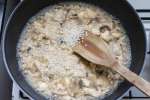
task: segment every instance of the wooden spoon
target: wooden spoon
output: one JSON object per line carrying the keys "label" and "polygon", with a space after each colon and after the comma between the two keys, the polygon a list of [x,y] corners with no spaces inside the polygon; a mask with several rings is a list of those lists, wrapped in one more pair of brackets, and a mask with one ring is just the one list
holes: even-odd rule
{"label": "wooden spoon", "polygon": [[134,85],[144,93],[149,96],[150,96],[150,84],[149,82],[145,80],[141,77],[136,74],[128,69],[126,66],[120,65],[118,61],[114,58],[114,56],[110,51],[108,47],[108,46],[105,41],[101,39],[97,36],[90,33],[90,34],[87,35],[89,36],[86,36],[77,43],[78,44],[73,47],[74,52],[78,54],[83,57],[89,61],[98,65],[103,65],[112,69],[117,72],[127,80]]}

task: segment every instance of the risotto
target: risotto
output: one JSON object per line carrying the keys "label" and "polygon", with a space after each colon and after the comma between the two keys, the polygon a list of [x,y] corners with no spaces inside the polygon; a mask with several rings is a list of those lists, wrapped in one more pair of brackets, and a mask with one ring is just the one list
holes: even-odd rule
{"label": "risotto", "polygon": [[112,92],[118,85],[118,84],[122,79],[119,74],[103,66],[99,67],[75,54],[72,49],[72,41],[77,41],[77,34],[86,32],[84,31],[89,31],[103,39],[108,44],[109,48],[113,53],[120,64],[124,65],[129,66],[131,58],[129,57],[131,56],[129,40],[124,31],[119,21],[114,18],[106,12],[98,7],[92,5],[81,3],[73,2],[71,3],[63,3],[48,7],[41,11],[28,21],[23,31],[18,44],[17,51],[18,62],[20,66],[20,69],[28,82],[36,91],[44,96],[48,99],[61,100],[96,100],[109,92]]}

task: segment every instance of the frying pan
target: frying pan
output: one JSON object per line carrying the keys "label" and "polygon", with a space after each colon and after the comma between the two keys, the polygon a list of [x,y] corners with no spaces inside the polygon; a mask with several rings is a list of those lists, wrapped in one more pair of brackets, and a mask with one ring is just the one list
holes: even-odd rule
{"label": "frying pan", "polygon": [[[140,20],[135,11],[126,0],[22,0],[24,1],[20,2],[13,12],[8,21],[3,34],[2,39],[2,45],[3,59],[6,67],[11,77],[26,94],[30,97],[36,100],[47,100],[43,96],[37,93],[26,81],[24,77],[19,70],[18,62],[16,56],[16,48],[18,40],[20,36],[20,34],[24,26],[28,20],[42,9],[48,6],[63,2],[77,1],[95,5],[102,8],[103,9],[108,12],[121,21],[122,24],[125,29],[128,36],[130,40],[131,48],[131,53],[132,57],[130,69],[131,70],[136,73],[139,74],[142,69],[146,51],[146,38],[143,26],[142,25]],[[115,100],[119,98],[125,93],[128,91],[128,90],[132,85],[126,81],[122,82],[119,86],[112,94],[105,96],[104,100]]]}

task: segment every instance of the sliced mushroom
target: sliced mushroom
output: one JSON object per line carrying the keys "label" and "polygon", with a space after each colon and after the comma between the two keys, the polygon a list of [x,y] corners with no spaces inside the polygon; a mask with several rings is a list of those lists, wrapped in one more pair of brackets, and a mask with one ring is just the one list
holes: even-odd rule
{"label": "sliced mushroom", "polygon": [[106,25],[102,25],[104,26],[100,27],[100,29],[99,29],[101,33],[103,33],[107,31],[111,31],[110,27]]}
{"label": "sliced mushroom", "polygon": [[105,26],[101,26],[99,29],[99,30],[101,34],[100,35],[104,40],[108,42],[113,39],[113,38],[110,32],[111,30],[111,28],[107,25],[103,25]]}
{"label": "sliced mushroom", "polygon": [[90,19],[88,18],[95,18],[97,14],[96,12],[89,9],[87,9],[82,11],[78,14],[79,18],[83,19],[84,18]]}
{"label": "sliced mushroom", "polygon": [[101,38],[108,42],[113,39],[112,34],[111,36],[110,31],[105,31],[103,34],[102,32],[100,36],[103,37]]}
{"label": "sliced mushroom", "polygon": [[123,34],[121,32],[117,31],[118,32],[113,32],[111,33],[113,37],[118,38],[120,38]]}
{"label": "sliced mushroom", "polygon": [[86,24],[90,24],[88,23],[92,20],[91,19],[95,18],[97,14],[96,13],[96,12],[89,9],[87,9],[82,11],[78,14],[79,20],[80,18],[82,22]]}

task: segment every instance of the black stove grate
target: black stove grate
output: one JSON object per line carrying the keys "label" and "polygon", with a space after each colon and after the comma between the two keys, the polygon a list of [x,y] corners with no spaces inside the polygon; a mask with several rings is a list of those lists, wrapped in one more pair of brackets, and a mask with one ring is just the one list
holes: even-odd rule
{"label": "black stove grate", "polygon": [[123,99],[129,99],[127,100],[131,99],[135,99],[138,100],[136,99],[140,100],[144,100],[142,99],[149,100],[150,100],[150,97],[146,97],[138,96],[133,96],[133,92],[134,91],[130,90],[127,95],[129,96],[124,96]]}
{"label": "black stove grate", "polygon": [[[150,9],[136,9],[136,10],[139,14],[142,13],[150,13]],[[140,18],[143,20],[145,20],[150,21],[150,16],[145,16]]]}

